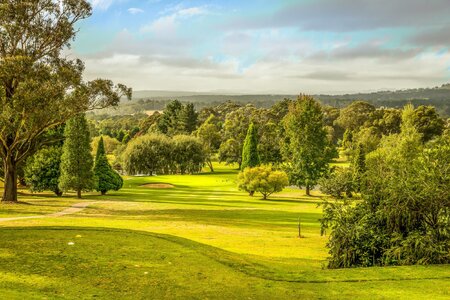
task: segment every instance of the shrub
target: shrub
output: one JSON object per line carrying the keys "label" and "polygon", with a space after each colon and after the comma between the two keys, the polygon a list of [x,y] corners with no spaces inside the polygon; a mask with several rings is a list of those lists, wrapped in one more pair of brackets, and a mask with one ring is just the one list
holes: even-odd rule
{"label": "shrub", "polygon": [[335,168],[331,173],[331,174],[326,177],[321,178],[319,181],[320,191],[325,194],[331,195],[333,197],[338,199],[342,199],[344,194],[351,198],[353,191],[354,193],[353,172],[348,168]]}
{"label": "shrub", "polygon": [[267,199],[267,197],[276,192],[282,191],[284,187],[288,186],[289,183],[288,178],[285,172],[273,170],[270,166],[261,166],[253,168],[245,168],[245,170],[239,173],[238,178],[238,185],[239,189],[249,192],[256,191],[254,192],[259,192],[263,195],[263,199]]}

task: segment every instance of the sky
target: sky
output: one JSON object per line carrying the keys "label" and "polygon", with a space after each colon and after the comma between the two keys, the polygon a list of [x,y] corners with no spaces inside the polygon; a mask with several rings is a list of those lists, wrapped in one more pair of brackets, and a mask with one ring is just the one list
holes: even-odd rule
{"label": "sky", "polygon": [[135,90],[157,90],[262,94],[316,94],[320,93],[335,94],[439,86],[450,81],[450,0],[227,0],[197,0],[189,1],[153,0],[89,0],[93,8],[92,16],[78,24],[79,30],[69,54],[82,59],[86,65],[85,79],[106,78],[128,85]]}

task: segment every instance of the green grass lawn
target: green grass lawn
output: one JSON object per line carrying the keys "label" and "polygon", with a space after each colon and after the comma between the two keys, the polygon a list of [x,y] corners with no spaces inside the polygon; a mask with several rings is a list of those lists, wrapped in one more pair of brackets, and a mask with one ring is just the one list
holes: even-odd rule
{"label": "green grass lawn", "polygon": [[[132,177],[126,178],[123,190],[103,196],[88,194],[82,201],[97,202],[79,213],[58,218],[32,219],[0,222],[0,295],[7,299],[91,299],[95,297],[102,299],[332,299],[340,298],[369,299],[448,299],[450,295],[450,266],[419,266],[333,270],[323,269],[327,253],[325,246],[327,237],[321,237],[319,224],[321,195],[307,198],[302,190],[288,189],[268,200],[261,200],[260,196],[250,197],[236,189],[236,171],[229,167],[217,165],[215,174],[176,176]],[[57,198],[47,194],[32,195],[21,190],[20,200],[29,204],[0,205],[0,218],[5,217],[53,213],[80,201],[70,196]],[[173,188],[152,188],[145,185],[151,183],[172,184]],[[301,221],[303,238],[297,238],[298,217]]]}

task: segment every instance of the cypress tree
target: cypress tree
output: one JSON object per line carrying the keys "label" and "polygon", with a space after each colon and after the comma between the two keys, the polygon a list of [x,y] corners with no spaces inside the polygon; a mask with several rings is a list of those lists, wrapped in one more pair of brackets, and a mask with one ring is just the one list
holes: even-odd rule
{"label": "cypress tree", "polygon": [[252,122],[248,129],[243,148],[241,170],[243,170],[247,167],[255,167],[259,165],[260,161],[257,148],[258,146],[258,141],[257,132],[256,128]]}
{"label": "cypress tree", "polygon": [[121,177],[117,172],[113,170],[108,161],[105,151],[103,139],[101,136],[98,146],[96,156],[94,169],[94,173],[98,181],[95,189],[103,195],[104,195],[110,190],[119,190],[123,185],[123,181]]}
{"label": "cypress tree", "polygon": [[90,137],[88,124],[84,114],[80,114],[67,122],[64,133],[65,139],[61,161],[61,176],[59,180],[60,189],[64,191],[71,190],[76,190],[78,198],[81,198],[81,191],[91,191],[95,186],[95,179],[93,169],[93,159],[91,154]]}

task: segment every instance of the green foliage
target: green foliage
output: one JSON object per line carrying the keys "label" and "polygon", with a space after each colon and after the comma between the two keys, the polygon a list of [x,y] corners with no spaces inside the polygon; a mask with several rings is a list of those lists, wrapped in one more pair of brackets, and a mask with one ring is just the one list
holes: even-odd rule
{"label": "green foliage", "polygon": [[189,103],[185,105],[180,113],[180,122],[184,133],[191,134],[196,129],[197,125],[198,118],[198,114],[195,110],[194,105],[195,104]]}
{"label": "green foliage", "polygon": [[241,171],[248,167],[252,168],[258,166],[260,162],[258,151],[258,141],[257,130],[252,122],[249,126],[246,137],[244,143],[242,156]]}
{"label": "green foliage", "polygon": [[121,156],[124,170],[130,175],[143,174],[176,174],[195,173],[200,172],[205,160],[205,156],[202,143],[199,139],[189,136],[176,136],[172,138],[163,135],[151,134],[138,137],[129,142]]}
{"label": "green foliage", "polygon": [[289,175],[290,183],[299,186],[305,186],[309,196],[310,188],[316,184],[318,179],[322,177],[328,170],[328,165],[332,158],[333,148],[327,137],[327,133],[324,126],[323,115],[320,106],[311,96],[301,95],[298,100],[290,105],[289,112],[283,120],[284,127],[286,134],[284,145],[284,158],[287,163],[286,169]]}
{"label": "green foliage", "polygon": [[94,154],[98,153],[98,149],[100,139],[103,139],[103,143],[104,151],[106,155],[110,154],[114,154],[121,145],[121,143],[115,138],[111,138],[110,136],[106,135],[104,136],[100,136],[93,138],[91,143],[92,153]]}
{"label": "green foliage", "polygon": [[171,141],[172,149],[172,159],[175,166],[175,171],[183,175],[187,173],[192,174],[201,172],[203,166],[205,161],[205,155],[203,149],[203,145],[199,139],[191,136],[183,135],[179,135],[174,137]]}
{"label": "green foliage", "polygon": [[352,147],[353,139],[353,132],[348,129],[346,129],[343,136],[342,145],[344,148],[345,149],[350,149]]}
{"label": "green foliage", "polygon": [[284,187],[288,186],[289,182],[288,177],[285,172],[273,170],[271,166],[261,166],[257,167],[248,167],[238,174],[238,188],[245,191],[250,192],[260,192],[263,196],[264,201],[269,196],[274,193],[282,191]]}
{"label": "green foliage", "polygon": [[47,190],[54,192],[57,196],[61,196],[62,192],[59,188],[58,183],[60,175],[60,168],[62,149],[59,145],[54,147],[44,148],[35,153],[35,154],[27,159],[24,171],[25,173],[25,180],[32,192],[41,192]]}
{"label": "green foliage", "polygon": [[422,136],[418,131],[414,123],[414,109],[410,105],[403,110],[401,133],[384,137],[379,148],[367,156],[364,183],[361,187],[363,202],[355,205],[343,204],[326,204],[322,221],[323,229],[332,228],[329,244],[330,254],[329,266],[333,268],[358,266],[450,263],[450,217],[450,139],[443,137],[429,144],[422,144]]}
{"label": "green foliage", "polygon": [[369,118],[370,114],[375,111],[375,107],[367,102],[359,101],[355,101],[348,106],[341,110],[339,117],[336,119],[336,123],[344,129],[349,130],[354,132],[364,125],[364,124]]}
{"label": "green foliage", "polygon": [[64,134],[65,138],[61,160],[61,175],[59,181],[59,186],[62,191],[73,190],[77,191],[77,196],[81,197],[81,191],[91,191],[96,185],[93,169],[93,159],[91,153],[89,129],[84,114],[81,114],[67,121]]}
{"label": "green foliage", "polygon": [[97,181],[96,190],[104,195],[111,190],[117,191],[121,189],[123,185],[123,180],[117,172],[113,170],[108,161],[106,154],[104,144],[102,136],[99,140],[97,150],[95,161],[94,169],[94,173]]}
{"label": "green foliage", "polygon": [[109,80],[98,79],[88,82],[83,81],[84,66],[82,60],[69,60],[62,50],[69,47],[77,32],[77,23],[91,15],[91,7],[87,0],[63,0],[59,1],[3,1],[0,7],[1,48],[0,53],[0,73],[2,78],[0,88],[0,153],[5,169],[5,185],[3,201],[17,201],[17,166],[50,141],[45,137],[47,131],[62,124],[75,115],[93,109],[102,108],[119,104],[121,96],[131,97],[131,90],[121,84],[115,85]]}
{"label": "green foliage", "polygon": [[221,140],[220,129],[217,123],[216,117],[212,113],[205,121],[197,130],[197,137],[201,140],[206,158],[206,161],[211,171],[214,172],[212,161],[212,155],[217,151],[220,146]]}
{"label": "green foliage", "polygon": [[240,107],[232,111],[226,115],[223,131],[223,135],[224,141],[221,145],[219,151],[219,158],[221,162],[224,161],[228,163],[238,163],[240,168],[242,161],[242,154],[244,142],[251,122],[258,124],[258,110],[252,105],[245,105],[247,106]]}
{"label": "green foliage", "polygon": [[355,191],[352,171],[348,168],[335,168],[328,176],[323,178],[319,179],[318,183],[320,187],[320,191],[325,194],[333,196],[334,198],[341,199],[343,198],[343,194],[347,195],[348,197],[352,197],[352,193]]}
{"label": "green foliage", "polygon": [[364,148],[362,144],[358,144],[354,153],[352,164],[353,175],[352,175],[354,187],[357,192],[360,192],[362,183],[363,183],[366,170],[366,156]]}
{"label": "green foliage", "polygon": [[414,125],[417,129],[419,133],[421,133],[423,137],[423,141],[426,142],[434,138],[434,137],[442,135],[445,127],[445,121],[441,118],[439,116],[436,111],[434,107],[430,106],[425,106],[423,105],[416,108],[412,117]]}

